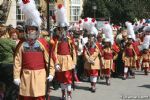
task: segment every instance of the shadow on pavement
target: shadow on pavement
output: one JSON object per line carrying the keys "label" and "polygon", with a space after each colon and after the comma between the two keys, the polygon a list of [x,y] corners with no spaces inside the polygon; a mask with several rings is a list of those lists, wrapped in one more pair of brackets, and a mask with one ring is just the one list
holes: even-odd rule
{"label": "shadow on pavement", "polygon": [[81,86],[76,86],[76,90],[77,89],[81,90],[79,89],[89,91],[90,88],[89,87]]}
{"label": "shadow on pavement", "polygon": [[60,97],[52,96],[50,96],[50,100],[60,100]]}
{"label": "shadow on pavement", "polygon": [[102,81],[97,82],[99,83],[97,84],[106,85],[105,79],[102,83]]}
{"label": "shadow on pavement", "polygon": [[145,75],[144,72],[142,73],[135,73],[135,75]]}
{"label": "shadow on pavement", "polygon": [[150,88],[150,85],[143,85],[141,86],[137,86],[139,87]]}

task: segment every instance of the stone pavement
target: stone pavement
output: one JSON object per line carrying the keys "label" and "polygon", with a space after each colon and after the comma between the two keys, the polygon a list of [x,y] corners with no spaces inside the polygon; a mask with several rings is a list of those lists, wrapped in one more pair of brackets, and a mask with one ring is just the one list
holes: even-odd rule
{"label": "stone pavement", "polygon": [[[84,82],[80,84],[75,88],[78,88],[74,91],[73,92],[73,96],[72,94],[73,99],[71,100],[150,100],[150,75],[146,76],[145,77],[144,72],[138,71],[137,70],[135,79],[131,79],[123,80],[120,78],[112,78],[111,81],[111,85],[109,86],[107,86],[103,83],[105,82],[104,80],[100,80],[100,84],[99,82],[96,87],[97,87],[96,93],[91,93],[89,90],[90,83],[86,82]],[[51,95],[51,100],[59,100],[61,96],[61,91],[60,89],[58,90],[52,90]]]}

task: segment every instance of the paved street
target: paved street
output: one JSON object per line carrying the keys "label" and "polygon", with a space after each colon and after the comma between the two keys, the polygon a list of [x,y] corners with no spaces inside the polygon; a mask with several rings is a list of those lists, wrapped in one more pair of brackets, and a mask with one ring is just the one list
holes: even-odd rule
{"label": "paved street", "polygon": [[[101,80],[99,84],[97,84],[97,89],[96,93],[92,93],[88,90],[90,85],[90,83],[85,82],[79,85],[75,91],[73,91],[73,99],[71,100],[150,100],[150,75],[148,76],[143,75],[143,72],[138,72],[137,70],[136,74],[136,78],[135,79],[131,79],[123,80],[119,78],[112,78],[111,81],[111,86],[108,86],[104,85],[104,80]],[[51,100],[59,100],[59,97],[61,97],[61,91],[59,90],[55,91],[52,91],[51,96]],[[137,98],[139,99],[134,99]],[[127,98],[129,99],[126,99]]]}

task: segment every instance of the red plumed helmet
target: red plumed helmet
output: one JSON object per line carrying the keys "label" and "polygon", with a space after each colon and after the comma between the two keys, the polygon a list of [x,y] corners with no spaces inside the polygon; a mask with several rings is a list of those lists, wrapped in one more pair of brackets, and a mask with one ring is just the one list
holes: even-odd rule
{"label": "red plumed helmet", "polygon": [[87,22],[88,20],[88,18],[85,18],[84,21]]}
{"label": "red plumed helmet", "polygon": [[108,24],[108,22],[105,22],[105,24]]}
{"label": "red plumed helmet", "polygon": [[79,24],[83,23],[82,22],[82,20],[79,20]]}
{"label": "red plumed helmet", "polygon": [[61,4],[59,4],[58,7],[58,9],[61,9],[63,5]]}
{"label": "red plumed helmet", "polygon": [[96,21],[95,18],[92,18],[92,22],[94,23]]}
{"label": "red plumed helmet", "polygon": [[30,2],[30,0],[22,0],[23,3],[26,4]]}

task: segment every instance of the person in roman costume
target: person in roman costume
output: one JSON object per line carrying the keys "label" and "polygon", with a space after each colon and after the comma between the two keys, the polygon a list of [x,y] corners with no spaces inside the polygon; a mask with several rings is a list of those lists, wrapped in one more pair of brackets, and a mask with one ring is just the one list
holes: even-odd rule
{"label": "person in roman costume", "polygon": [[[66,15],[66,11],[65,7],[61,4],[59,4],[57,9],[55,13],[56,18],[57,30],[56,34],[57,34],[54,38],[55,45],[54,49],[54,53],[56,57],[55,65],[56,73],[56,80],[60,83],[62,94],[61,100],[71,100],[72,98],[72,89],[71,85],[73,84],[74,74],[74,69],[76,65],[76,53],[75,48],[74,41],[67,29],[69,24],[68,24]],[[67,94],[66,92],[67,90]]]}
{"label": "person in roman costume", "polygon": [[[49,63],[49,48],[48,44],[45,39],[39,38],[39,37],[41,21],[39,12],[38,11],[36,8],[35,1],[33,0],[24,0],[22,1],[18,1],[23,12],[26,17],[25,25],[25,29],[26,35],[25,40],[20,43],[15,52],[14,61],[13,73],[14,77],[14,83],[19,86],[19,100],[45,100],[46,90],[46,81],[52,81],[55,72],[53,60],[51,58]],[[45,74],[49,71],[48,75]],[[48,67],[48,66],[50,62],[50,67]]]}

